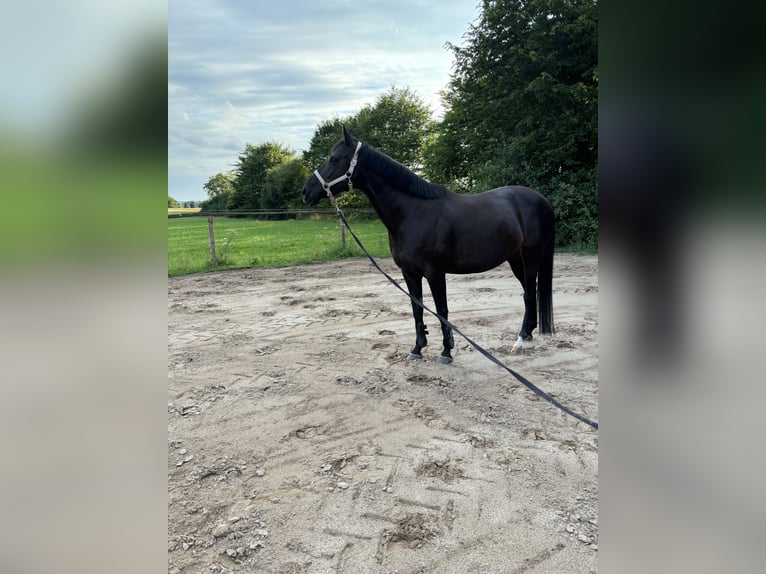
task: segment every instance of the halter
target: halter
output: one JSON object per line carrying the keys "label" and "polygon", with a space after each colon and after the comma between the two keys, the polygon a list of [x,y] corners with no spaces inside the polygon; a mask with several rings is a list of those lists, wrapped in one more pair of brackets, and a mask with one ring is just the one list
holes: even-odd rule
{"label": "halter", "polygon": [[362,145],[362,141],[358,141],[355,151],[351,159],[349,167],[345,174],[342,175],[329,182],[325,182],[318,170],[314,170],[314,174],[322,185],[322,186],[331,202],[335,204],[335,198],[331,191],[332,186],[346,179],[348,183],[348,192],[353,192],[353,185],[351,177],[357,164],[359,151]]}

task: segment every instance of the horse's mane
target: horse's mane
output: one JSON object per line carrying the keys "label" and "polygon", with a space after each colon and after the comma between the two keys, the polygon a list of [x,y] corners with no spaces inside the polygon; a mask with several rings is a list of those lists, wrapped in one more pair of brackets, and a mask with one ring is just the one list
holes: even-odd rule
{"label": "horse's mane", "polygon": [[376,171],[388,180],[392,185],[413,196],[424,199],[434,199],[444,197],[446,190],[444,186],[431,183],[416,174],[400,163],[372,147],[366,144],[368,168]]}

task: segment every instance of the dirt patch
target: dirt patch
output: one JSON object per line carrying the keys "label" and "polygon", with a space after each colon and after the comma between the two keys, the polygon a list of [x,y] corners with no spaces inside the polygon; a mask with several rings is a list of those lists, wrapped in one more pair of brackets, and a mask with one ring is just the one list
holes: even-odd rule
{"label": "dirt patch", "polygon": [[462,477],[464,473],[457,462],[450,459],[445,460],[427,460],[418,465],[415,469],[416,475],[423,477],[435,477],[446,482],[450,482],[457,478]]}
{"label": "dirt patch", "polygon": [[439,526],[439,521],[437,517],[420,513],[406,514],[403,518],[397,521],[396,528],[392,531],[384,531],[383,538],[387,546],[400,543],[411,549],[421,548],[425,542],[441,533]]}
{"label": "dirt patch", "polygon": [[[597,433],[532,394],[457,337],[452,365],[438,365],[441,337],[437,319],[425,318],[431,334],[421,362],[405,360],[415,338],[409,302],[365,261],[349,260],[335,263],[266,270],[256,269],[171,278],[168,291],[168,572],[374,573],[457,572],[594,572],[597,567],[598,538]],[[480,275],[447,277],[451,321],[513,368],[569,406],[593,419],[598,419],[598,285],[596,256],[557,255],[554,276],[555,337],[536,337],[522,356],[506,353],[515,340],[523,314],[522,289],[507,267]],[[401,276],[390,259],[380,262],[395,278]]]}

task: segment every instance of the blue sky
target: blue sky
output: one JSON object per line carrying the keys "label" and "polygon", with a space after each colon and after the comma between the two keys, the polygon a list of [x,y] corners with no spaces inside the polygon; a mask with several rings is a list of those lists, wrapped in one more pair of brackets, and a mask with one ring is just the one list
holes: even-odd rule
{"label": "blue sky", "polygon": [[332,116],[350,116],[393,86],[412,88],[439,115],[442,110],[438,92],[448,84],[453,58],[445,43],[463,44],[463,35],[478,16],[478,0],[384,0],[380,1],[310,0],[239,1],[225,0],[170,0],[168,15],[168,178],[169,194],[181,201],[206,198],[202,185],[215,173],[230,170],[246,143],[258,144],[273,140],[300,152],[307,147],[316,125]]}

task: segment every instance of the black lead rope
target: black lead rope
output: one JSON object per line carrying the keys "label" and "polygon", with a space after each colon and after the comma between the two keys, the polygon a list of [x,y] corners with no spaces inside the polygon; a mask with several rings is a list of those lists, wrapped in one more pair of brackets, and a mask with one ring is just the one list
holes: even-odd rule
{"label": "black lead rope", "polygon": [[415,304],[436,317],[444,324],[460,335],[471,345],[485,357],[508,372],[526,387],[534,393],[573,417],[597,430],[599,424],[572,410],[558,401],[524,377],[510,368],[466,335],[456,326],[436,312],[430,309],[406,290],[402,288],[400,284],[382,269],[372,256],[366,250],[359,239],[349,225],[343,213],[336,203],[335,207],[342,222],[348,230],[357,244],[378,271],[384,275],[395,287],[407,295]]}

